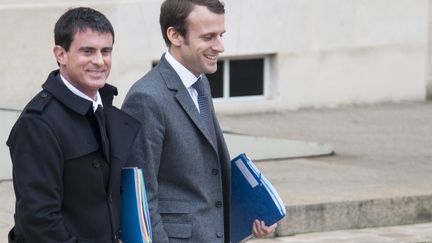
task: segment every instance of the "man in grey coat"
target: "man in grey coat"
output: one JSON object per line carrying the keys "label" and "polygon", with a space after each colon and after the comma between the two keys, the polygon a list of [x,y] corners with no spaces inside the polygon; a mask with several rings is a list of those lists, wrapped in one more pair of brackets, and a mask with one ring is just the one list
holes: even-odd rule
{"label": "man in grey coat", "polygon": [[[230,159],[220,126],[215,115],[209,84],[204,73],[214,73],[217,68],[217,56],[224,51],[222,36],[225,32],[224,17],[224,5],[218,0],[165,0],[161,7],[160,21],[163,37],[169,49],[162,57],[157,66],[134,84],[125,98],[122,109],[143,123],[142,133],[138,135],[138,142],[132,151],[135,161],[142,161],[149,202],[154,242],[229,242],[230,216]],[[260,237],[272,232],[276,226],[266,227],[263,222],[256,221],[251,232]]]}

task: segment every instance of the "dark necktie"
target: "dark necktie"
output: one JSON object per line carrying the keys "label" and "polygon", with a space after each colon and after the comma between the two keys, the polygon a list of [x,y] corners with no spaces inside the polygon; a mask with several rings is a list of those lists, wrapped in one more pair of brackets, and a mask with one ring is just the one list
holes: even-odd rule
{"label": "dark necktie", "polygon": [[101,136],[100,139],[103,152],[108,163],[109,161],[109,153],[110,155],[109,146],[109,140],[106,132],[106,128],[105,117],[102,106],[100,104],[94,113],[96,120],[98,124],[100,135]]}
{"label": "dark necktie", "polygon": [[209,134],[212,140],[212,141],[215,146],[217,145],[216,140],[215,130],[213,121],[213,117],[211,111],[209,99],[210,99],[209,95],[205,90],[202,78],[201,77],[191,86],[197,91],[198,95],[198,103],[200,112],[200,116],[201,120],[206,127],[207,128],[208,136]]}

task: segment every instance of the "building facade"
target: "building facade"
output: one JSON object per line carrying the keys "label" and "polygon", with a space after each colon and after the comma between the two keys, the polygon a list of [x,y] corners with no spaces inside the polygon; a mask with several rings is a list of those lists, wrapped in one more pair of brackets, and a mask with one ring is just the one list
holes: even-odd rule
{"label": "building facade", "polygon": [[[219,114],[260,112],[288,110],[310,107],[316,108],[382,102],[423,101],[432,91],[432,46],[432,0],[256,0],[225,0],[226,16],[225,52],[220,58],[218,73],[210,76],[212,83],[216,109]],[[109,82],[119,88],[119,95],[114,102],[120,106],[128,88],[157,62],[166,49],[160,31],[158,20],[161,0],[99,0],[89,1],[71,0],[65,1],[43,0],[0,0],[0,26],[3,31],[0,37],[0,45],[2,56],[0,60],[0,88],[3,92],[0,98],[1,138],[4,144],[10,129],[19,112],[38,90],[50,71],[57,67],[52,51],[54,23],[67,8],[81,6],[93,7],[106,14],[114,26],[116,37],[113,55],[113,64]],[[10,178],[10,162],[6,145],[0,147],[3,168],[1,178]]]}

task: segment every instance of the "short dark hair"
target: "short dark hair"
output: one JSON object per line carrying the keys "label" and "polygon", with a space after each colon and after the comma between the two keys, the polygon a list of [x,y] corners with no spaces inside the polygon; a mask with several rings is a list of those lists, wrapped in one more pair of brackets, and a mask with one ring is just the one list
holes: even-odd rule
{"label": "short dark hair", "polygon": [[167,46],[170,46],[171,44],[166,32],[169,27],[172,27],[184,37],[187,37],[187,26],[186,19],[189,15],[193,9],[194,5],[204,6],[208,8],[211,12],[218,14],[224,14],[225,12],[224,4],[218,0],[166,0],[161,4],[160,20],[159,18],[162,34],[165,42]]}
{"label": "short dark hair", "polygon": [[79,31],[82,32],[88,29],[101,33],[110,33],[113,38],[114,43],[114,31],[112,26],[108,19],[101,13],[91,8],[83,7],[79,7],[70,9],[63,14],[56,23],[54,29],[54,34],[55,44],[63,47],[67,51],[68,51],[73,40],[73,36]]}

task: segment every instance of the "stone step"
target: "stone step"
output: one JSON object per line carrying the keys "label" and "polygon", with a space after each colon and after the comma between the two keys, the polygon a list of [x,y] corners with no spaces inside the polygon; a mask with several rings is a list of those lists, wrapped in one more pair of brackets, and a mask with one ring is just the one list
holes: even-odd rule
{"label": "stone step", "polygon": [[354,229],[413,224],[428,222],[432,222],[432,195],[423,195],[419,196],[407,196],[394,198],[353,201],[324,203],[305,205],[291,205],[286,207],[287,215],[278,223],[278,227],[276,231],[276,236],[288,236],[302,233],[319,232],[339,230]]}

